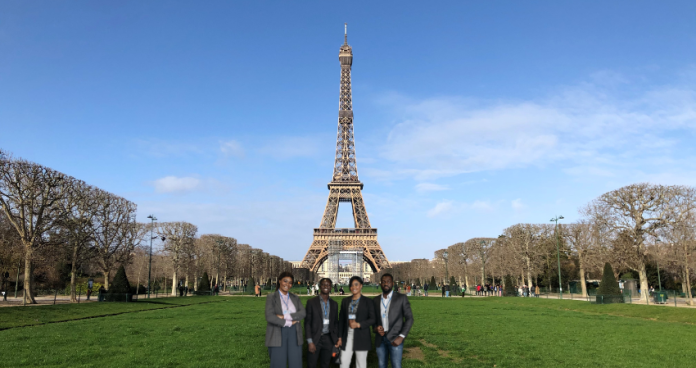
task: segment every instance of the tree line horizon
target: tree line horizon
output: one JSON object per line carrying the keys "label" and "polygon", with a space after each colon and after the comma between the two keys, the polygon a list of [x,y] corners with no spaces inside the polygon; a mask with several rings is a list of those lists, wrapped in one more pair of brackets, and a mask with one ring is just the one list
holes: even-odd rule
{"label": "tree line horizon", "polygon": [[476,237],[435,251],[432,259],[414,259],[381,271],[378,276],[388,272],[404,282],[423,284],[433,278],[444,284],[453,282],[470,287],[479,284],[502,284],[507,276],[512,276],[518,285],[555,287],[559,286],[557,258],[561,259],[561,276],[564,289],[572,281],[578,281],[583,296],[587,296],[587,279],[600,279],[605,263],[611,264],[616,277],[627,274],[638,278],[640,290],[648,290],[650,284],[655,285],[657,280],[650,282],[649,273],[657,267],[664,273],[663,284],[669,283],[675,289],[680,287],[687,298],[687,303],[692,305],[693,251],[696,246],[696,190],[690,186],[637,183],[605,193],[579,209],[581,219],[573,223],[544,224],[520,223],[505,228],[500,235],[493,237]]}
{"label": "tree line horizon", "polygon": [[34,304],[38,285],[48,289],[62,289],[69,283],[70,301],[77,302],[78,274],[101,275],[104,287],[108,289],[112,273],[121,265],[125,267],[130,280],[136,280],[135,288],[147,283],[151,241],[157,240],[159,246],[152,255],[152,275],[158,284],[170,282],[173,296],[180,282],[195,291],[198,287],[198,278],[207,272],[211,277],[211,285],[219,285],[224,288],[227,282],[242,283],[262,283],[284,271],[293,269],[291,263],[247,244],[239,244],[235,238],[216,234],[204,234],[197,236],[198,226],[187,222],[137,222],[135,203],[52,169],[14,156],[0,148],[0,284],[6,292],[9,273],[15,273],[15,281],[21,279],[24,302]]}

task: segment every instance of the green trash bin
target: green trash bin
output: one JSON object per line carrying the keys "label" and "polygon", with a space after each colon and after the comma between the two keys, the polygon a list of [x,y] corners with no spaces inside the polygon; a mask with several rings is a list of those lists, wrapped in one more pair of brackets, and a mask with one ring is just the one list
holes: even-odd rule
{"label": "green trash bin", "polygon": [[654,302],[657,304],[665,304],[667,300],[667,292],[663,291],[657,291],[653,293],[654,298]]}

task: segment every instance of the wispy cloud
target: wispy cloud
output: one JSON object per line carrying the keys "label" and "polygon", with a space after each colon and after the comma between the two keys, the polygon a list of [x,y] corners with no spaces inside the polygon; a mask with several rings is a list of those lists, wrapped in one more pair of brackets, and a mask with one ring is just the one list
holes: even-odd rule
{"label": "wispy cloud", "polygon": [[190,192],[201,188],[201,180],[193,177],[185,177],[167,176],[156,180],[152,183],[157,193],[177,193]]}
{"label": "wispy cloud", "polygon": [[232,157],[241,158],[245,156],[245,152],[242,146],[238,141],[234,140],[229,140],[227,141],[220,142],[220,152],[226,157]]}
{"label": "wispy cloud", "polygon": [[426,212],[427,217],[435,217],[443,215],[451,215],[466,210],[473,210],[479,212],[494,212],[500,204],[500,202],[493,202],[482,200],[477,200],[471,203],[460,202],[449,200],[444,200],[439,202],[432,208]]}
{"label": "wispy cloud", "polygon": [[430,217],[434,217],[451,211],[454,207],[453,202],[449,201],[445,201],[437,203],[432,209],[431,209],[427,211],[427,216]]}
{"label": "wispy cloud", "polygon": [[419,192],[440,191],[447,190],[451,189],[448,186],[431,183],[420,183],[415,186],[415,189]]}
{"label": "wispy cloud", "polygon": [[[389,134],[381,154],[391,165],[389,177],[413,177],[420,181],[472,172],[547,165],[560,162],[572,172],[589,170],[605,174],[615,167],[625,167],[632,159],[642,157],[671,157],[679,144],[685,144],[678,132],[687,131],[691,134],[696,130],[696,88],[666,87],[641,92],[628,99],[613,92],[616,89],[594,82],[560,90],[556,95],[542,99],[523,101],[481,101],[457,97],[428,99],[420,101],[394,94],[381,101],[402,115]],[[605,71],[592,75],[591,80],[604,80],[606,84],[614,85],[628,83],[625,77]]]}
{"label": "wispy cloud", "polygon": [[487,212],[491,212],[495,210],[495,205],[487,201],[478,201],[478,200],[474,202],[469,206],[473,209],[479,210]]}
{"label": "wispy cloud", "polygon": [[520,211],[524,209],[526,206],[523,204],[521,199],[519,198],[511,201],[511,205],[512,209],[516,211]]}

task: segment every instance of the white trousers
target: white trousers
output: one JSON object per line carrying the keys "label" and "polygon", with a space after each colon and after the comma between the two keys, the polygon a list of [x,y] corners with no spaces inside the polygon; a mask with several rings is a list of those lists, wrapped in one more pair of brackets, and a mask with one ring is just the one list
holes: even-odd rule
{"label": "white trousers", "polygon": [[340,368],[349,368],[353,357],[353,353],[355,353],[356,359],[356,368],[366,368],[367,366],[366,362],[368,353],[368,351],[353,351],[354,329],[349,328],[347,336],[346,348],[341,354],[341,361]]}

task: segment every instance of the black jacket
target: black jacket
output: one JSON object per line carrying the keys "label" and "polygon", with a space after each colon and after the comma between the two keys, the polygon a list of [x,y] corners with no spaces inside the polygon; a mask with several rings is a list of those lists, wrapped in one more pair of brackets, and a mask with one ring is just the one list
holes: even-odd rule
{"label": "black jacket", "polygon": [[[360,328],[354,330],[353,351],[362,351],[371,350],[372,346],[370,329],[376,321],[376,317],[374,307],[374,302],[363,295],[358,302],[358,310],[356,316],[356,322],[360,323]],[[342,344],[341,349],[344,350],[347,344],[347,336],[349,328],[348,318],[349,310],[349,306],[352,299],[352,295],[343,299],[341,303],[341,310],[339,316],[339,324],[338,331],[339,335],[342,339]]]}
{"label": "black jacket", "polygon": [[[413,315],[407,295],[400,294],[394,291],[389,306],[388,314],[389,324],[389,329],[386,334],[387,339],[392,342],[401,334],[407,337],[414,322]],[[382,341],[381,336],[376,332],[376,328],[382,325],[381,305],[383,296],[381,294],[373,298],[375,311],[377,317],[374,325],[376,340],[376,347],[380,346]]]}
{"label": "black jacket", "polygon": [[[324,316],[321,304],[321,295],[308,300],[306,306],[306,316],[304,322],[305,333],[307,339],[311,338],[314,344],[318,344],[322,336],[323,320]],[[338,303],[329,297],[329,335],[332,342],[335,346],[338,340]]]}

